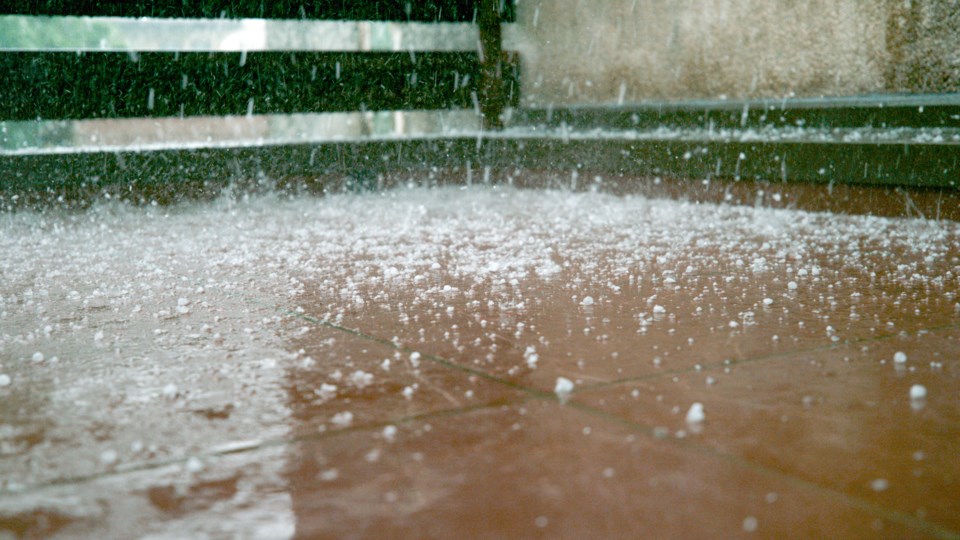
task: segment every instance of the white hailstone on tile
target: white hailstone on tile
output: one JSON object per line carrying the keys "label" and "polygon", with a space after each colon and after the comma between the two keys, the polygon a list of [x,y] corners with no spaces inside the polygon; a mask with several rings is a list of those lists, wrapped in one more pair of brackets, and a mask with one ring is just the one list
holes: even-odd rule
{"label": "white hailstone on tile", "polygon": [[697,424],[702,423],[705,419],[705,414],[703,405],[698,402],[694,402],[691,406],[686,415],[686,422],[689,424]]}
{"label": "white hailstone on tile", "polygon": [[558,377],[555,385],[554,392],[561,400],[565,400],[573,391],[575,386],[572,380],[562,377]]}
{"label": "white hailstone on tile", "polygon": [[524,353],[524,358],[527,364],[530,369],[535,369],[539,358],[534,347],[528,346]]}
{"label": "white hailstone on tile", "polygon": [[165,385],[162,390],[162,394],[165,398],[172,399],[178,396],[179,391],[177,385],[172,383],[168,383],[170,384]]}
{"label": "white hailstone on tile", "polygon": [[338,386],[326,383],[322,383],[320,388],[313,391],[320,399],[325,401],[331,399],[337,395]]}
{"label": "white hailstone on tile", "polygon": [[357,370],[348,377],[348,382],[357,388],[362,389],[372,384],[373,380],[373,374],[365,372],[361,370]]}
{"label": "white hailstone on tile", "polygon": [[185,464],[185,468],[188,472],[193,473],[198,473],[204,469],[204,464],[202,460],[195,456],[191,456]]}
{"label": "white hailstone on tile", "polygon": [[881,492],[887,490],[889,486],[889,481],[883,478],[878,478],[871,481],[870,485],[872,490],[877,492]]}
{"label": "white hailstone on tile", "polygon": [[331,419],[331,423],[337,426],[342,427],[346,427],[352,424],[354,417],[353,413],[349,411],[344,411],[334,415]]}
{"label": "white hailstone on tile", "polygon": [[115,450],[109,449],[104,451],[100,454],[99,458],[102,464],[109,466],[116,464],[119,458],[118,454]]}

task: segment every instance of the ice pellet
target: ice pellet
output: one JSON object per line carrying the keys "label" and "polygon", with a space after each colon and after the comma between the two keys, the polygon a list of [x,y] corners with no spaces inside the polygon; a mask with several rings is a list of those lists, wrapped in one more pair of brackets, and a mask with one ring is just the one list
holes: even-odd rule
{"label": "ice pellet", "polygon": [[554,391],[560,399],[565,399],[573,390],[575,386],[573,382],[566,378],[562,377],[558,377],[555,386]]}
{"label": "ice pellet", "polygon": [[587,296],[582,299],[581,304],[581,305],[586,306],[590,306],[594,304],[594,300],[592,296]]}
{"label": "ice pellet", "polygon": [[178,393],[178,389],[176,385],[172,383],[168,383],[162,390],[163,397],[170,398],[175,398]]}
{"label": "ice pellet", "polygon": [[692,424],[697,424],[703,422],[705,419],[705,414],[703,405],[698,402],[694,402],[691,406],[687,413],[686,418],[686,422]]}
{"label": "ice pellet", "polygon": [[895,363],[901,364],[906,362],[907,360],[907,355],[903,352],[899,351],[895,353],[893,358]]}
{"label": "ice pellet", "polygon": [[331,399],[337,395],[338,386],[326,383],[322,383],[320,388],[313,391],[322,400],[327,400]]}
{"label": "ice pellet", "polygon": [[917,384],[913,384],[910,389],[910,398],[913,400],[921,400],[926,398],[927,394],[927,389],[923,385]]}
{"label": "ice pellet", "polygon": [[196,473],[201,471],[204,467],[204,463],[200,458],[193,456],[188,459],[185,465],[186,470],[191,473]]}
{"label": "ice pellet", "polygon": [[0,374],[0,387],[4,387],[9,386],[12,382],[11,378],[9,375],[5,374]]}
{"label": "ice pellet", "polygon": [[531,369],[535,369],[539,358],[536,352],[534,347],[527,347],[524,354],[524,357],[529,368]]}
{"label": "ice pellet", "polygon": [[356,387],[362,389],[372,384],[373,379],[373,375],[365,372],[361,370],[357,370],[349,376],[348,381]]}
{"label": "ice pellet", "polygon": [[100,454],[100,461],[105,465],[111,465],[115,464],[118,460],[118,453],[114,450],[106,450]]}
{"label": "ice pellet", "polygon": [[354,416],[350,411],[345,411],[336,414],[332,417],[331,422],[335,425],[342,427],[346,427],[352,424]]}

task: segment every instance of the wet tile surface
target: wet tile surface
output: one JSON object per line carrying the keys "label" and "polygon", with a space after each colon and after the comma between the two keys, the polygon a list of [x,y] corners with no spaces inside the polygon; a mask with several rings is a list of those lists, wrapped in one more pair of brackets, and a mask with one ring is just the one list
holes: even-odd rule
{"label": "wet tile surface", "polygon": [[[661,431],[666,437],[681,437],[727,455],[738,456],[750,462],[907,515],[929,520],[951,530],[960,529],[954,497],[945,495],[957,491],[960,474],[955,458],[960,448],[960,417],[956,403],[960,392],[959,364],[952,360],[960,350],[960,333],[955,329],[947,333],[881,341],[859,346],[846,346],[813,354],[803,353],[775,359],[647,379],[586,391],[574,397],[575,401]],[[694,403],[702,404],[705,421],[688,423],[687,415]],[[913,385],[923,385],[928,395],[923,400],[910,398]],[[905,366],[893,362],[895,353],[908,351]]]}
{"label": "wet tile surface", "polygon": [[394,439],[386,442],[380,432],[362,432],[297,447],[291,467],[298,537],[444,537],[454,533],[465,537],[574,538],[631,536],[635,534],[663,537],[748,537],[753,533],[766,537],[839,535],[846,538],[881,534],[908,537],[920,534],[846,503],[777,477],[662,441],[556,403],[539,401],[521,406],[497,408],[400,426]]}
{"label": "wet tile surface", "polygon": [[[298,198],[252,197],[159,209],[104,204],[85,211],[1,215],[0,273],[0,534],[31,537],[220,537],[637,537],[957,537],[960,422],[960,228],[954,223],[713,205],[600,194],[473,187]],[[560,377],[571,380],[573,392],[561,401],[553,391]],[[686,421],[693,404],[702,404],[703,421]]]}
{"label": "wet tile surface", "polygon": [[308,325],[292,343],[303,351],[301,361],[287,372],[288,396],[293,418],[297,420],[294,433],[302,437],[352,425],[388,424],[402,418],[412,418],[442,411],[460,411],[523,400],[529,397],[521,389],[498,383],[471,372],[451,368],[419,353],[402,351],[391,346],[305,321]]}

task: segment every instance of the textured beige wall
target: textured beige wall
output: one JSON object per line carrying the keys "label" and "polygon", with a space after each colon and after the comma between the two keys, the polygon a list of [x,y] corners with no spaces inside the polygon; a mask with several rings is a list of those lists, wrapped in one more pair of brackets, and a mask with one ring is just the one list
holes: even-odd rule
{"label": "textured beige wall", "polygon": [[960,0],[891,0],[888,27],[888,48],[891,60],[887,70],[887,86],[892,91],[936,92],[960,92]]}
{"label": "textured beige wall", "polygon": [[525,104],[633,101],[647,99],[719,98],[839,95],[910,90],[957,91],[960,68],[960,0],[518,0],[518,21],[523,37],[523,86]]}

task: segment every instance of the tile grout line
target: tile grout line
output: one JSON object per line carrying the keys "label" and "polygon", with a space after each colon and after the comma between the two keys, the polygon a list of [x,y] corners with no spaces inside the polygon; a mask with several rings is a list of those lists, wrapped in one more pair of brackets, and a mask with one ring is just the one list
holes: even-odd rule
{"label": "tile grout line", "polygon": [[535,398],[542,399],[554,398],[556,394],[522,385],[490,374],[482,370],[465,366],[436,355],[400,345],[390,340],[371,335],[358,330],[352,329],[313,317],[309,315],[300,314],[286,310],[282,310],[286,314],[291,315],[320,326],[346,333],[369,341],[389,347],[397,351],[408,353],[418,352],[424,358],[444,367],[479,377],[492,382],[517,390]]}
{"label": "tile grout line", "polygon": [[[436,355],[421,353],[423,358],[445,367],[474,375],[495,383],[507,386],[526,394],[527,398],[515,399],[499,399],[488,403],[429,412],[359,425],[296,437],[283,437],[259,441],[255,440],[255,444],[219,451],[208,451],[123,467],[118,467],[112,470],[61,478],[18,491],[0,491],[0,499],[38,492],[68,485],[74,485],[141,472],[160,469],[164,467],[185,463],[192,457],[212,458],[249,453],[307,442],[321,440],[347,434],[380,428],[393,424],[409,423],[424,419],[452,416],[505,406],[525,403],[532,398],[541,399],[554,396],[553,394],[515,384],[478,370],[459,365]],[[410,352],[415,350],[399,346],[392,341],[351,329],[270,303],[252,299],[242,294],[216,287],[225,295],[242,301],[301,319],[316,325],[352,335],[356,337],[401,351]],[[194,281],[204,283],[202,279],[194,277]]]}
{"label": "tile grout line", "polygon": [[487,403],[449,409],[444,409],[386,420],[380,420],[343,428],[293,437],[284,437],[262,440],[252,440],[249,444],[221,450],[214,450],[131,465],[127,467],[119,466],[112,470],[61,478],[17,491],[0,491],[0,499],[41,492],[46,490],[70,485],[74,485],[159,469],[166,467],[185,463],[192,458],[211,459],[234,455],[253,453],[264,450],[329,439],[343,435],[370,431],[396,424],[407,424],[423,420],[456,416],[529,402],[529,398],[509,400],[498,399]]}
{"label": "tile grout line", "polygon": [[[844,347],[870,343],[877,343],[890,340],[901,335],[900,333],[895,333],[866,338],[857,338],[839,343],[804,349],[799,349],[746,358],[739,360],[728,360],[700,365],[700,370],[705,371],[743,365],[750,365],[788,357],[836,350]],[[647,374],[634,377],[628,377],[586,385],[582,386],[574,391],[574,394],[612,387],[633,382],[638,382],[698,372],[697,367],[692,367]],[[915,333],[924,330],[931,333],[960,328],[960,324],[954,323],[916,330]]]}
{"label": "tile grout line", "polygon": [[[766,467],[734,455],[723,453],[689,441],[656,438],[653,427],[637,423],[592,407],[574,402],[563,403],[552,393],[518,384],[476,369],[461,365],[440,356],[421,352],[422,357],[447,368],[471,374],[492,382],[520,391],[535,399],[557,402],[595,417],[619,424],[659,440],[665,440],[681,447],[723,460],[770,477],[777,478],[809,490],[814,491],[887,520],[942,538],[955,540],[960,538],[960,532],[954,532],[927,521],[896,511],[889,510],[854,496],[787,474]],[[344,333],[403,352],[420,352],[380,337],[291,310],[281,305],[266,303],[226,292],[247,302],[324,327]],[[871,338],[860,338],[837,344],[805,350],[788,352],[732,362],[728,365],[753,363],[800,354],[828,350],[860,343],[880,342],[901,335],[897,333]],[[960,327],[958,324],[946,324],[925,330],[934,331]],[[712,364],[712,368],[727,366],[722,363]],[[593,389],[603,388],[602,384],[589,387]],[[687,373],[696,368],[670,374]]]}
{"label": "tile grout line", "polygon": [[[815,492],[879,517],[943,539],[960,539],[960,532],[955,532],[930,522],[893,510],[889,510],[857,497],[758,464],[731,454],[723,453],[702,445],[676,439],[662,439],[654,436],[654,428],[613,415],[590,406],[575,402],[569,402],[561,404],[589,415],[619,424],[659,440],[665,440],[684,448],[698,452],[774,478],[780,479],[797,486]],[[472,368],[466,367],[439,356],[421,352],[422,357],[449,368],[473,374],[490,381],[522,391],[537,399],[561,402],[555,394],[517,384]],[[318,325],[346,333],[405,352],[414,352],[414,349],[401,346],[392,341],[303,314],[275,306],[279,311]],[[863,338],[825,347],[770,356],[738,361],[737,364],[752,363],[774,358],[807,352],[833,349],[848,345],[886,340],[900,334],[892,334],[874,338]],[[955,327],[959,325],[944,325],[927,330],[936,331]]]}
{"label": "tile grout line", "polygon": [[[940,538],[951,539],[960,538],[960,534],[924,520],[896,511],[886,509],[864,500],[806,480],[689,441],[657,437],[653,427],[625,419],[596,408],[573,401],[562,404],[555,394],[515,383],[476,369],[458,364],[440,356],[421,352],[421,356],[438,365],[475,376],[522,392],[529,397],[525,399],[490,402],[486,404],[436,411],[384,421],[379,421],[346,428],[296,437],[271,439],[247,446],[215,452],[202,453],[98,473],[61,479],[16,492],[0,493],[0,498],[38,492],[49,489],[153,470],[184,463],[192,457],[213,458],[250,453],[377,429],[392,424],[408,423],[426,419],[462,415],[478,411],[525,403],[531,399],[553,401],[577,411],[642,433],[657,440],[663,441],[778,479],[860,509],[879,517]],[[344,333],[403,352],[419,352],[386,339],[275,305],[270,305],[236,295],[243,299],[317,325]],[[710,365],[709,369],[749,363],[754,363],[782,357],[836,349],[845,345],[882,341],[896,337],[898,333],[872,338],[863,338],[833,345]],[[634,381],[688,373],[694,368],[592,385],[581,391],[588,391]],[[960,326],[955,324],[935,327],[926,330],[937,331]]]}
{"label": "tile grout line", "polygon": [[[555,394],[509,381],[483,371],[459,364],[437,355],[421,352],[380,337],[288,309],[281,306],[252,301],[260,305],[323,327],[342,332],[404,352],[420,352],[422,357],[445,367],[477,376],[489,381],[521,391],[534,398],[550,401],[556,401],[590,415],[627,426],[655,438],[653,427],[637,423],[589,406],[574,402],[561,402]],[[705,446],[686,441],[666,439],[677,445],[765,474],[823,494],[877,516],[941,538],[955,539],[960,538],[960,532],[954,532],[927,521],[893,510],[888,510],[857,497],[803,479],[799,477],[780,472],[730,454],[722,453]],[[832,350],[845,346],[886,341],[901,334],[897,333],[868,338],[859,338],[823,347],[781,353],[710,365],[711,369],[736,365],[750,364],[802,354]],[[921,330],[933,332],[960,327],[958,324],[947,324]],[[695,368],[638,379],[653,378],[692,372]],[[591,390],[615,385],[601,383],[587,388]]]}
{"label": "tile grout line", "polygon": [[735,455],[717,451],[709,447],[682,439],[658,437],[652,427],[632,421],[596,408],[576,402],[570,402],[564,405],[586,414],[645,434],[657,440],[666,441],[687,450],[703,454],[769,477],[777,479],[862,510],[878,517],[939,538],[957,540],[960,536],[960,531],[953,531],[923,519],[895,510],[889,510],[865,500],[793,475],[781,472],[739,457]]}

